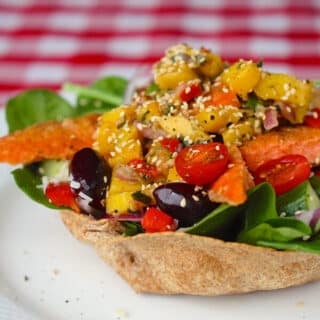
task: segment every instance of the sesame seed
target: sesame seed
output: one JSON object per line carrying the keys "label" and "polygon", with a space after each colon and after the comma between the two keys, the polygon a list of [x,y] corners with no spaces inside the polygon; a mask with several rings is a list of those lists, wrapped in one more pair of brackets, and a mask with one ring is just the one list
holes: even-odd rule
{"label": "sesame seed", "polygon": [[286,215],[286,212],[281,212],[280,215],[280,217],[286,217],[287,213]]}
{"label": "sesame seed", "polygon": [[74,189],[78,189],[82,186],[81,185],[78,181],[72,180],[70,183],[70,187]]}
{"label": "sesame seed", "polygon": [[310,239],[310,235],[304,235],[302,238],[303,241],[306,241]]}
{"label": "sesame seed", "polygon": [[80,198],[81,198],[88,201],[92,201],[94,199],[92,198],[86,194],[81,191],[82,192],[78,192],[80,193],[78,194]]}
{"label": "sesame seed", "polygon": [[116,145],[115,150],[117,153],[121,153],[122,151],[123,150],[119,147],[117,146]]}
{"label": "sesame seed", "polygon": [[116,153],[112,151],[111,153],[110,151],[110,156],[113,157],[117,154]]}
{"label": "sesame seed", "polygon": [[189,87],[186,87],[185,92],[187,94],[191,92],[191,87],[187,86]]}
{"label": "sesame seed", "polygon": [[197,202],[200,200],[198,196],[194,195],[192,195],[193,200]]}
{"label": "sesame seed", "polygon": [[180,202],[180,206],[182,207],[186,207],[186,199],[183,197]]}

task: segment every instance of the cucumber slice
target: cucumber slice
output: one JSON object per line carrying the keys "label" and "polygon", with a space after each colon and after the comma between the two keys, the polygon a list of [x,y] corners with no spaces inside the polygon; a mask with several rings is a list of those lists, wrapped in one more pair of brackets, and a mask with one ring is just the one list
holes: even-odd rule
{"label": "cucumber slice", "polygon": [[320,199],[308,180],[306,180],[293,189],[277,197],[276,204],[278,214],[286,213],[286,216],[294,216],[296,212],[301,211],[308,211],[313,210],[320,207]]}
{"label": "cucumber slice", "polygon": [[320,197],[320,177],[318,176],[312,176],[309,180],[313,188],[319,197]]}
{"label": "cucumber slice", "polygon": [[39,168],[39,171],[41,175],[46,176],[50,180],[54,179],[58,181],[68,181],[69,169],[69,161],[65,160],[47,160],[42,162]]}

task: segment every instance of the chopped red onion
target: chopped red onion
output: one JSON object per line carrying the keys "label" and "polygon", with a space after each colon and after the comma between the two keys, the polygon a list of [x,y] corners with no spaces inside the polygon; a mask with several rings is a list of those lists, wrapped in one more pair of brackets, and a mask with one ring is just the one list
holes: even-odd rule
{"label": "chopped red onion", "polygon": [[166,136],[166,132],[163,130],[159,128],[155,128],[147,126],[141,122],[135,121],[134,124],[141,133],[143,137],[154,140],[160,137],[164,137]]}
{"label": "chopped red onion", "polygon": [[318,232],[320,229],[320,208],[316,208],[318,209],[307,211],[302,211],[296,215],[295,214],[295,218],[301,221],[302,221],[308,225],[316,232]]}
{"label": "chopped red onion", "polygon": [[121,164],[123,165],[119,165],[114,168],[114,173],[116,177],[122,180],[127,181],[133,182],[140,181],[140,177],[139,176],[131,166],[125,165]]}
{"label": "chopped red onion", "polygon": [[264,127],[266,130],[270,130],[278,126],[279,124],[277,116],[278,116],[277,112],[275,109],[271,108],[267,108],[266,112],[265,113],[265,118],[263,123]]}

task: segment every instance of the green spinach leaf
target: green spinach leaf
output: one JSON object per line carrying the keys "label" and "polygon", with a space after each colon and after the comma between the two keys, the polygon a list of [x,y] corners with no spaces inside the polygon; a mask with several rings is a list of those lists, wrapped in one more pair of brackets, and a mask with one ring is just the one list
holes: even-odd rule
{"label": "green spinach leaf", "polygon": [[149,95],[155,92],[159,91],[159,87],[156,83],[152,82],[146,89],[146,94]]}
{"label": "green spinach leaf", "polygon": [[55,120],[60,121],[66,118],[75,116],[75,109],[64,99],[54,92],[46,89],[31,89],[33,90],[28,90],[8,100],[6,107],[6,117],[9,129],[9,133],[12,133],[17,130],[23,129],[34,124],[50,120]]}
{"label": "green spinach leaf", "polygon": [[97,112],[102,113],[120,105],[123,101],[126,88],[128,84],[127,80],[123,78],[114,76],[110,76],[98,80],[92,83],[90,87],[83,86],[67,83],[62,88],[67,91],[71,91],[78,94],[76,111],[80,115],[92,112]]}
{"label": "green spinach leaf", "polygon": [[230,231],[233,231],[235,222],[243,210],[244,206],[243,205],[235,207],[225,204],[221,204],[214,210],[209,214],[201,220],[189,228],[184,231],[187,233],[208,236],[216,237],[225,239],[229,237]]}
{"label": "green spinach leaf", "polygon": [[250,229],[270,219],[279,217],[276,210],[276,198],[274,190],[272,186],[268,183],[262,183],[255,187],[249,191],[249,196],[247,202],[245,211],[244,226],[244,230]]}
{"label": "green spinach leaf", "polygon": [[311,228],[301,221],[291,218],[282,218],[278,218],[269,220],[256,226],[249,230],[245,230],[240,233],[238,237],[238,241],[247,243],[252,244],[257,244],[258,241],[264,241],[287,242],[304,237],[305,236],[311,236],[312,232]]}
{"label": "green spinach leaf", "polygon": [[54,209],[61,209],[61,207],[58,207],[49,202],[47,198],[44,194],[42,187],[41,189],[42,181],[40,176],[37,172],[35,165],[31,165],[21,168],[15,169],[12,174],[17,185],[25,194],[33,200],[49,208]]}
{"label": "green spinach leaf", "polygon": [[320,241],[318,238],[317,240],[305,241],[301,241],[283,242],[272,241],[258,240],[256,244],[260,246],[269,247],[280,250],[287,250],[304,251],[304,252],[320,254]]}

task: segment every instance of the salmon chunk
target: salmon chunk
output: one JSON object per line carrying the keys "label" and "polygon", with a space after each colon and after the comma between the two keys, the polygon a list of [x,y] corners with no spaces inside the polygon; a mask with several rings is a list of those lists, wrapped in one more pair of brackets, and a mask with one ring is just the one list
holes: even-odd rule
{"label": "salmon chunk", "polygon": [[320,129],[304,126],[297,127],[287,127],[279,129],[279,130],[259,135],[255,139],[245,143],[240,149],[243,157],[250,171],[254,172],[259,166],[268,161],[274,159],[290,154],[299,154],[305,156],[312,165],[319,165],[320,159]]}
{"label": "salmon chunk", "polygon": [[11,164],[25,164],[48,159],[70,159],[74,153],[80,149],[86,147],[91,147],[94,141],[93,136],[97,126],[98,114],[91,114],[79,118],[71,119],[66,119],[61,122],[53,121],[43,122],[0,138],[0,162],[5,162]]}
{"label": "salmon chunk", "polygon": [[212,185],[209,190],[208,195],[210,200],[214,202],[227,203],[234,206],[239,205],[243,203],[247,200],[247,190],[254,186],[253,178],[250,174],[238,148],[234,146],[228,147],[229,155],[229,161],[228,168]]}

